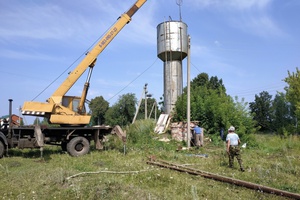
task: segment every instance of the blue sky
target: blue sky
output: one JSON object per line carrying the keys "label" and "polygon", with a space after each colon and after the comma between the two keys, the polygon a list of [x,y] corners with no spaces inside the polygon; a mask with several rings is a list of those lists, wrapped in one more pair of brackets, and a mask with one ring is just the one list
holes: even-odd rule
{"label": "blue sky", "polygon": [[[182,20],[188,25],[188,33],[191,37],[191,78],[195,77],[200,73],[204,72],[222,79],[229,95],[244,98],[248,102],[254,101],[254,95],[266,90],[273,95],[278,91],[284,91],[285,82],[281,80],[287,77],[288,71],[294,71],[299,67],[300,53],[300,28],[299,24],[300,14],[300,0],[290,0],[182,0],[181,7]],[[135,0],[91,0],[85,1],[33,0],[29,1],[17,0],[0,0],[0,71],[2,84],[0,116],[8,114],[8,98],[13,99],[13,112],[18,114],[18,107],[23,105],[23,102],[32,100],[44,102],[67,77],[67,73],[76,67],[76,63],[68,69],[70,65],[84,53],[116,20],[123,13],[128,10]],[[148,83],[148,91],[157,99],[163,95],[163,63],[157,57],[156,28],[159,23],[170,19],[179,20],[179,0],[148,0],[106,49],[99,56],[92,76],[88,99],[102,95],[112,106],[121,94],[134,93],[139,100],[145,83]],[[68,95],[80,95],[86,78],[85,73],[69,92]],[[183,82],[186,87],[186,58],[183,62]]]}

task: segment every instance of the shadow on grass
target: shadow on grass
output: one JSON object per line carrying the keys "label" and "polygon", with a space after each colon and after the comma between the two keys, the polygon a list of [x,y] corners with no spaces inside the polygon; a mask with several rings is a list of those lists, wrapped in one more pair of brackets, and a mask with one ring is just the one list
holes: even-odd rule
{"label": "shadow on grass", "polygon": [[13,148],[8,150],[8,157],[17,157],[30,158],[34,158],[34,159],[38,158],[37,162],[46,162],[50,160],[51,160],[51,155],[56,154],[60,154],[65,153],[58,147],[44,147],[42,152],[39,148],[27,149],[23,149]]}
{"label": "shadow on grass", "polygon": [[[66,154],[67,152],[62,150],[60,146],[58,146],[52,145],[54,146],[49,145],[44,147],[42,153],[40,149],[41,148],[31,148],[33,149],[28,148],[20,149],[16,148],[12,148],[8,150],[8,156],[5,157],[19,157],[33,159],[37,159],[36,162],[47,162],[51,160],[51,156],[54,155]],[[124,153],[124,151],[125,151],[123,146],[104,146],[104,148],[100,150],[97,150],[93,144],[91,144],[90,148],[90,152],[96,151],[110,151],[115,150],[121,152],[119,153]]]}

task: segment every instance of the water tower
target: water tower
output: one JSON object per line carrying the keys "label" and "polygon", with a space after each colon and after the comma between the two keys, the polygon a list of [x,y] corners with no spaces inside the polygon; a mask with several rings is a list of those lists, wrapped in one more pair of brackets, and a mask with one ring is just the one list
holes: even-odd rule
{"label": "water tower", "polygon": [[164,112],[169,115],[173,110],[178,97],[182,94],[183,85],[182,68],[182,61],[187,55],[188,50],[188,46],[187,25],[181,21],[166,21],[157,25],[157,54],[160,59],[164,62],[164,67],[163,71],[164,75]]}

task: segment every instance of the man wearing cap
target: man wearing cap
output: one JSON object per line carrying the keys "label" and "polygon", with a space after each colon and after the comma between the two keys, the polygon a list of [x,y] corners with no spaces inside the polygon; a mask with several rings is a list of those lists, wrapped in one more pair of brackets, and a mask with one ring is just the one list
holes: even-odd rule
{"label": "man wearing cap", "polygon": [[229,130],[228,128],[228,133],[226,138],[227,146],[227,151],[229,158],[229,167],[233,168],[234,157],[236,157],[240,166],[240,170],[243,172],[245,171],[242,165],[242,160],[240,152],[240,150],[239,146],[240,142],[239,136],[235,133],[235,128],[232,126],[230,126]]}

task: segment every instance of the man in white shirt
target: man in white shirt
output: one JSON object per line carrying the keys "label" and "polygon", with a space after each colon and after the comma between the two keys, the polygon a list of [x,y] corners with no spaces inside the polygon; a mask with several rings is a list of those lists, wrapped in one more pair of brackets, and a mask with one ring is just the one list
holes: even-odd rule
{"label": "man in white shirt", "polygon": [[235,128],[232,126],[230,126],[229,130],[228,128],[228,133],[226,138],[227,148],[226,148],[229,158],[229,167],[233,168],[234,157],[236,157],[240,166],[240,170],[243,172],[245,171],[242,165],[242,160],[240,152],[239,144],[241,143],[239,137],[235,132]]}

